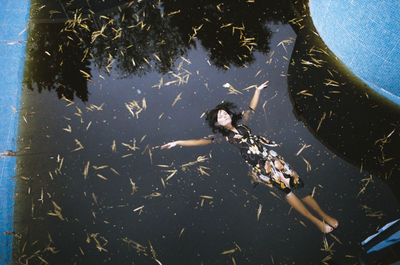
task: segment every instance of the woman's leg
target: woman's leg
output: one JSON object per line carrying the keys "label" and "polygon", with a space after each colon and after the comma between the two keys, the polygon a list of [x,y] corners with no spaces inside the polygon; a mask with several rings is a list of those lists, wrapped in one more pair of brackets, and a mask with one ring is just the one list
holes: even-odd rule
{"label": "woman's leg", "polygon": [[299,198],[292,192],[290,192],[290,193],[286,195],[286,199],[291,206],[301,214],[312,222],[324,233],[328,233],[332,231],[332,227],[331,227],[320,220],[310,213],[308,210]]}
{"label": "woman's leg", "polygon": [[304,202],[311,208],[324,220],[331,226],[334,228],[337,228],[339,224],[337,220],[336,219],[331,217],[322,210],[312,196],[311,197],[310,195],[303,198],[302,197],[303,202]]}

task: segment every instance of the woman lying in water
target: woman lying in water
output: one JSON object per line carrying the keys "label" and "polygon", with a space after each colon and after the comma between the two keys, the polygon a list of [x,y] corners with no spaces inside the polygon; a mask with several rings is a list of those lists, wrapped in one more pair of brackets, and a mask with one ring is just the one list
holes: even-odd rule
{"label": "woman lying in water", "polygon": [[[296,172],[285,162],[283,158],[270,148],[278,146],[277,144],[261,136],[253,135],[247,126],[238,123],[242,118],[246,122],[252,113],[254,113],[259,100],[260,92],[267,86],[268,81],[256,88],[249,107],[250,109],[240,114],[233,111],[236,107],[233,103],[225,102],[218,105],[212,110],[207,113],[206,119],[213,131],[221,133],[229,143],[239,148],[242,156],[251,169],[252,182],[265,184],[270,187],[274,187],[283,192],[288,203],[301,214],[312,222],[324,233],[328,233],[338,226],[338,221],[327,214],[321,209],[309,192],[301,196],[301,200],[295,195],[293,190],[300,194],[306,190],[303,186],[303,183]],[[213,143],[215,136],[199,139],[173,141],[161,146],[161,149],[169,149],[178,146],[199,146]],[[317,218],[304,206],[307,205],[317,213],[321,219]]]}

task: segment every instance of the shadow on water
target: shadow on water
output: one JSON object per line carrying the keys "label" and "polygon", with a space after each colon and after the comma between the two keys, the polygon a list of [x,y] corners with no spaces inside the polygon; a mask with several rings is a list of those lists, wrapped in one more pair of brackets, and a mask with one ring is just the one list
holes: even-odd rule
{"label": "shadow on water", "polygon": [[[223,1],[216,4],[211,1],[60,1],[33,2],[20,122],[18,161],[15,218],[14,262],[22,264],[132,264],[157,264],[156,258],[164,264],[316,264],[328,257],[330,264],[355,263],[361,240],[398,215],[398,203],[380,179],[359,170],[359,155],[369,161],[370,157],[364,153],[348,156],[346,137],[351,138],[355,131],[344,131],[343,136],[331,141],[330,131],[338,132],[337,124],[344,121],[332,118],[337,114],[351,122],[349,107],[338,106],[344,94],[327,94],[338,104],[323,105],[316,86],[325,83],[326,76],[320,73],[308,74],[319,69],[300,67],[303,53],[309,55],[308,40],[318,43],[305,29],[298,29],[296,23],[302,23],[303,6],[293,7],[291,1]],[[262,93],[257,115],[249,125],[255,133],[265,135],[283,144],[279,151],[314,190],[320,204],[340,219],[341,227],[333,237],[323,237],[308,223],[290,210],[283,200],[263,187],[252,189],[247,174],[247,168],[234,148],[223,142],[211,146],[160,151],[150,148],[174,139],[200,138],[211,133],[199,118],[206,109],[213,107],[222,100],[234,101],[242,109],[247,108],[252,91],[242,89],[267,80],[271,81],[270,87]],[[350,79],[330,57],[318,58],[330,62],[320,68],[327,70],[332,66],[332,80],[348,83]],[[363,111],[375,113],[395,110],[380,103],[375,107],[359,102]],[[222,85],[228,82],[239,92],[231,93]],[[324,111],[328,115],[317,129]],[[261,204],[263,209],[258,221],[256,216]],[[298,93],[306,89],[313,97]],[[392,143],[385,142],[385,154],[391,154],[386,148]],[[296,156],[299,150],[306,145],[311,145]],[[364,169],[374,171],[365,162]]]}
{"label": "shadow on water", "polygon": [[309,129],[322,143],[339,156],[363,170],[380,177],[389,183],[397,197],[400,199],[399,185],[400,165],[400,107],[386,99],[371,89],[350,72],[334,55],[325,45],[317,34],[310,17],[306,9],[302,23],[305,27],[293,26],[298,34],[288,73],[288,83],[295,114],[298,119],[304,122]]}

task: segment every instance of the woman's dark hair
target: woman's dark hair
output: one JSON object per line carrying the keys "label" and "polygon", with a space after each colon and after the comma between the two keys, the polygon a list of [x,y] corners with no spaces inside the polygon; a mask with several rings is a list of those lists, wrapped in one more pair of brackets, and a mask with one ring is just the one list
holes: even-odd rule
{"label": "woman's dark hair", "polygon": [[213,109],[209,111],[207,111],[206,116],[206,120],[214,133],[218,132],[225,136],[229,136],[229,130],[220,125],[218,125],[217,120],[217,115],[219,110],[223,110],[227,112],[231,117],[233,126],[236,127],[237,123],[242,119],[243,114],[234,112],[233,109],[237,109],[236,105],[230,102],[222,102]]}

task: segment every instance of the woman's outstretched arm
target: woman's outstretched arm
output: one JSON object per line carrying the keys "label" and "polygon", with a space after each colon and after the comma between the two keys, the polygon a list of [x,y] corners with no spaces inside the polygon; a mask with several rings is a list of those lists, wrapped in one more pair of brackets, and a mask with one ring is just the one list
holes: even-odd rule
{"label": "woman's outstretched arm", "polygon": [[254,94],[252,98],[249,106],[250,110],[246,110],[244,113],[243,118],[244,121],[247,121],[250,117],[251,112],[254,112],[257,106],[261,92],[264,88],[268,86],[269,81],[266,81],[255,89]]}
{"label": "woman's outstretched arm", "polygon": [[206,145],[212,143],[213,139],[207,139],[203,138],[201,139],[197,139],[183,140],[179,140],[171,142],[168,143],[161,146],[161,149],[169,149],[176,146],[199,146]]}

